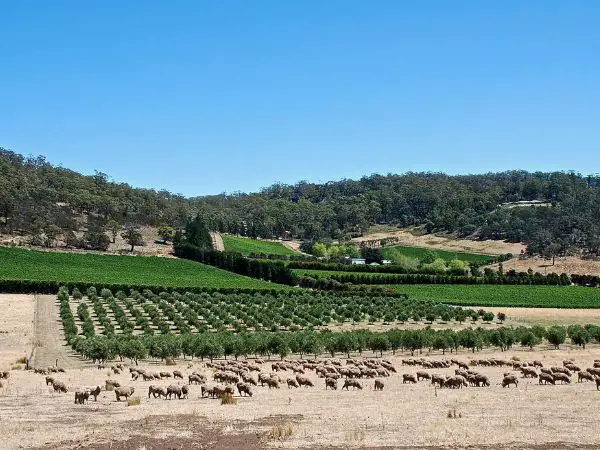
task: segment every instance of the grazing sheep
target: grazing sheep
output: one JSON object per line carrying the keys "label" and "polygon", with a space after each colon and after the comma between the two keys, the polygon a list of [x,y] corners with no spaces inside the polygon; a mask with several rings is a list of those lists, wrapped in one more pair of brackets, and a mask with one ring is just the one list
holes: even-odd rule
{"label": "grazing sheep", "polygon": [[518,388],[518,380],[516,376],[517,375],[508,375],[504,377],[501,384],[503,388],[508,386],[509,388],[510,384],[514,384],[516,388],[517,386]]}
{"label": "grazing sheep", "polygon": [[201,397],[204,398],[206,393],[206,396],[212,396],[213,388],[212,386],[209,386],[205,384],[204,383],[201,387]]}
{"label": "grazing sheep", "polygon": [[474,375],[475,381],[475,386],[479,387],[490,386],[490,382],[488,378],[488,377],[482,374],[476,374]]}
{"label": "grazing sheep", "polygon": [[287,378],[286,382],[288,386],[288,388],[298,388],[299,386],[299,385],[298,381],[294,378]]}
{"label": "grazing sheep", "polygon": [[116,387],[114,390],[116,397],[116,401],[120,401],[121,397],[125,397],[126,401],[134,392],[136,390],[132,387]]}
{"label": "grazing sheep", "polygon": [[112,386],[113,389],[121,386],[119,382],[112,380],[107,380],[106,379],[105,384],[108,390],[109,386]]}
{"label": "grazing sheep", "polygon": [[440,388],[442,387],[445,381],[445,378],[442,376],[437,374],[433,374],[432,376],[431,374],[431,384],[433,385],[437,384]]}
{"label": "grazing sheep", "polygon": [[337,390],[337,385],[338,387],[337,380],[337,379],[329,377],[328,376],[325,380],[325,385],[326,391],[328,387],[334,390]]}
{"label": "grazing sheep", "polygon": [[279,389],[279,383],[278,379],[269,377],[270,378],[266,380],[267,386],[268,384],[269,389],[274,388]]}
{"label": "grazing sheep", "polygon": [[561,384],[569,384],[571,383],[571,379],[570,378],[567,374],[561,372],[557,372],[553,374],[555,382],[557,381],[561,381]]}
{"label": "grazing sheep", "polygon": [[412,383],[416,384],[417,382],[417,377],[416,379],[415,375],[409,374],[403,374],[403,384],[408,383]]}
{"label": "grazing sheep", "polygon": [[354,389],[359,388],[357,389],[362,390],[362,385],[357,380],[353,379],[346,379],[342,388],[342,391],[345,387],[347,391],[348,390],[351,385],[353,388]]}
{"label": "grazing sheep", "polygon": [[178,370],[174,370],[176,371],[173,371],[173,378],[176,379],[182,379],[184,378],[182,372]]}
{"label": "grazing sheep", "polygon": [[299,385],[302,386],[310,387],[314,387],[314,385],[311,380],[304,376],[300,375],[296,375],[296,379]]}
{"label": "grazing sheep", "polygon": [[244,395],[245,396],[247,395],[251,397],[253,396],[253,393],[251,387],[247,383],[243,382],[238,382],[237,384],[237,388],[240,396]]}
{"label": "grazing sheep", "polygon": [[206,377],[201,377],[200,375],[194,374],[192,374],[188,376],[189,385],[194,383],[197,384],[203,384],[207,382]]}
{"label": "grazing sheep", "polygon": [[443,387],[446,387],[454,389],[462,389],[463,386],[468,386],[466,379],[463,376],[459,375],[454,375],[456,376],[448,377],[444,382]]}
{"label": "grazing sheep", "polygon": [[538,378],[538,374],[536,370],[532,368],[528,367],[522,367],[521,372],[522,370],[523,378]]}
{"label": "grazing sheep", "polygon": [[159,373],[160,379],[167,378],[171,378],[171,376],[172,376],[170,372],[162,371]]}
{"label": "grazing sheep", "polygon": [[100,386],[96,386],[96,388],[90,388],[88,389],[91,397],[93,395],[95,403],[97,400],[97,398],[101,391],[101,387]]}
{"label": "grazing sheep", "polygon": [[540,369],[541,373],[551,374],[550,375],[553,373],[551,369],[547,368],[542,368]]}
{"label": "grazing sheep", "polygon": [[80,392],[79,390],[75,392],[75,404],[83,404],[86,403],[84,402],[89,400],[90,392],[89,390],[81,391]]}
{"label": "grazing sheep", "polygon": [[58,381],[54,381],[52,384],[53,388],[55,392],[60,392],[65,393],[67,392],[67,388],[65,384],[62,382]]}
{"label": "grazing sheep", "polygon": [[256,386],[257,386],[257,382],[256,379],[249,374],[245,372],[242,372],[241,377],[243,382]]}
{"label": "grazing sheep", "polygon": [[374,390],[383,390],[384,386],[384,382],[378,379],[377,379],[375,380],[374,381]]}
{"label": "grazing sheep", "polygon": [[584,380],[594,381],[594,376],[590,373],[586,371],[579,371],[578,374],[578,382],[581,383],[583,379]]}
{"label": "grazing sheep", "polygon": [[148,397],[149,399],[152,394],[154,398],[158,397],[159,398],[164,397],[166,400],[167,392],[164,387],[162,387],[154,385],[150,385],[148,391]]}
{"label": "grazing sheep", "polygon": [[419,371],[416,373],[417,381],[425,380],[429,380],[431,379],[431,375],[428,373],[423,371]]}
{"label": "grazing sheep", "polygon": [[169,385],[167,388],[167,392],[166,396],[170,399],[171,399],[173,394],[174,395],[178,398],[181,399],[182,393],[182,391],[181,387],[174,385]]}
{"label": "grazing sheep", "polygon": [[189,398],[189,387],[185,385],[184,385],[182,386],[181,387],[181,397],[179,398]]}
{"label": "grazing sheep", "polygon": [[543,372],[539,374],[539,384],[550,384],[554,385],[555,384],[555,380],[553,375],[545,372]]}
{"label": "grazing sheep", "polygon": [[541,368],[543,367],[543,363],[542,362],[538,360],[534,360],[533,363],[534,366],[537,367]]}

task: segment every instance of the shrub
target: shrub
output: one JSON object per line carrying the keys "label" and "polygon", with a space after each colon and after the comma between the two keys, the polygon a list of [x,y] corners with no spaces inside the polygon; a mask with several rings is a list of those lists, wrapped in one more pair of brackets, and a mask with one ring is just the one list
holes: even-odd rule
{"label": "shrub", "polygon": [[221,400],[221,404],[224,405],[236,405],[237,403],[237,399],[230,394],[226,394],[222,396]]}
{"label": "shrub", "polygon": [[127,399],[127,406],[139,406],[141,402],[141,400],[139,396],[135,396],[137,397],[131,397]]}

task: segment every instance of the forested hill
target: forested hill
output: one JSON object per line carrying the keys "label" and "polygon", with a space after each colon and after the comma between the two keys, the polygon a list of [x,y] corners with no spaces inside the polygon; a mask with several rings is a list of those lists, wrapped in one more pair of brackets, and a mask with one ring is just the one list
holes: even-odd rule
{"label": "forested hill", "polygon": [[[216,230],[268,238],[289,233],[296,238],[314,240],[330,237],[344,238],[364,232],[371,224],[384,223],[402,227],[422,226],[429,232],[443,231],[466,237],[501,239],[529,244],[534,251],[550,246],[558,253],[579,249],[597,256],[600,252],[600,177],[558,172],[549,173],[516,171],[476,175],[452,176],[436,173],[408,173],[401,175],[370,175],[357,180],[345,180],[320,184],[302,182],[292,185],[275,184],[257,193],[207,196],[188,199],[168,192],[133,188],[126,184],[109,182],[106,175],[85,176],[64,168],[52,167],[43,157],[27,158],[0,148],[0,232],[41,230],[50,225],[69,230],[77,226],[77,215],[88,214],[100,220],[113,220],[124,224],[181,226],[189,215],[201,213]],[[515,203],[535,200],[542,202],[535,206]]]}

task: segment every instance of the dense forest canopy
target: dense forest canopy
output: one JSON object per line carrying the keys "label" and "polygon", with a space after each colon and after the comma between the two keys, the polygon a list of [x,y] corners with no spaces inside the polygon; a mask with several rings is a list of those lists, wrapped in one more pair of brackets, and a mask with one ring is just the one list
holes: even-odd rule
{"label": "dense forest canopy", "polygon": [[[551,250],[552,254],[582,251],[596,256],[600,254],[600,176],[583,176],[575,173],[514,171],[476,175],[451,176],[440,173],[375,174],[356,180],[344,180],[319,184],[302,181],[294,185],[275,184],[252,194],[238,193],[188,198],[162,190],[132,188],[128,184],[110,182],[103,172],[88,177],[50,164],[42,157],[28,158],[0,148],[0,232],[38,232],[49,227],[66,231],[81,228],[80,216],[85,215],[99,221],[114,221],[123,225],[167,225],[182,228],[188,217],[200,214],[212,229],[255,237],[269,238],[290,235],[295,238],[314,241],[331,238],[343,240],[362,233],[372,224],[388,224],[400,227],[421,226],[428,232],[447,232],[462,237],[501,239],[527,243],[534,254]],[[541,206],[505,205],[511,202],[541,200]]]}

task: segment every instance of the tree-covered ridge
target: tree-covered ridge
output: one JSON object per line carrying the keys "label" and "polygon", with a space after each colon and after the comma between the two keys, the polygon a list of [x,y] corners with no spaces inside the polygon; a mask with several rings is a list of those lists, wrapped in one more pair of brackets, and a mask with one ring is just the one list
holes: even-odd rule
{"label": "tree-covered ridge", "polygon": [[[252,194],[238,193],[188,198],[165,191],[133,188],[126,184],[109,182],[106,175],[84,176],[69,170],[52,166],[43,157],[27,158],[0,148],[0,231],[36,231],[55,226],[65,231],[79,227],[78,217],[86,213],[105,220],[113,220],[121,224],[183,226],[187,217],[200,213],[211,229],[254,237],[270,238],[288,236],[313,241],[330,238],[343,240],[363,232],[372,224],[385,223],[402,227],[421,226],[428,232],[450,232],[462,237],[501,239],[528,244],[533,253],[561,254],[570,251],[600,255],[600,176],[583,176],[575,173],[514,171],[477,175],[451,176],[439,173],[414,173],[365,176],[359,180],[344,180],[320,184],[301,182],[294,185],[275,184]],[[540,200],[545,206],[515,206],[506,203]]]}

